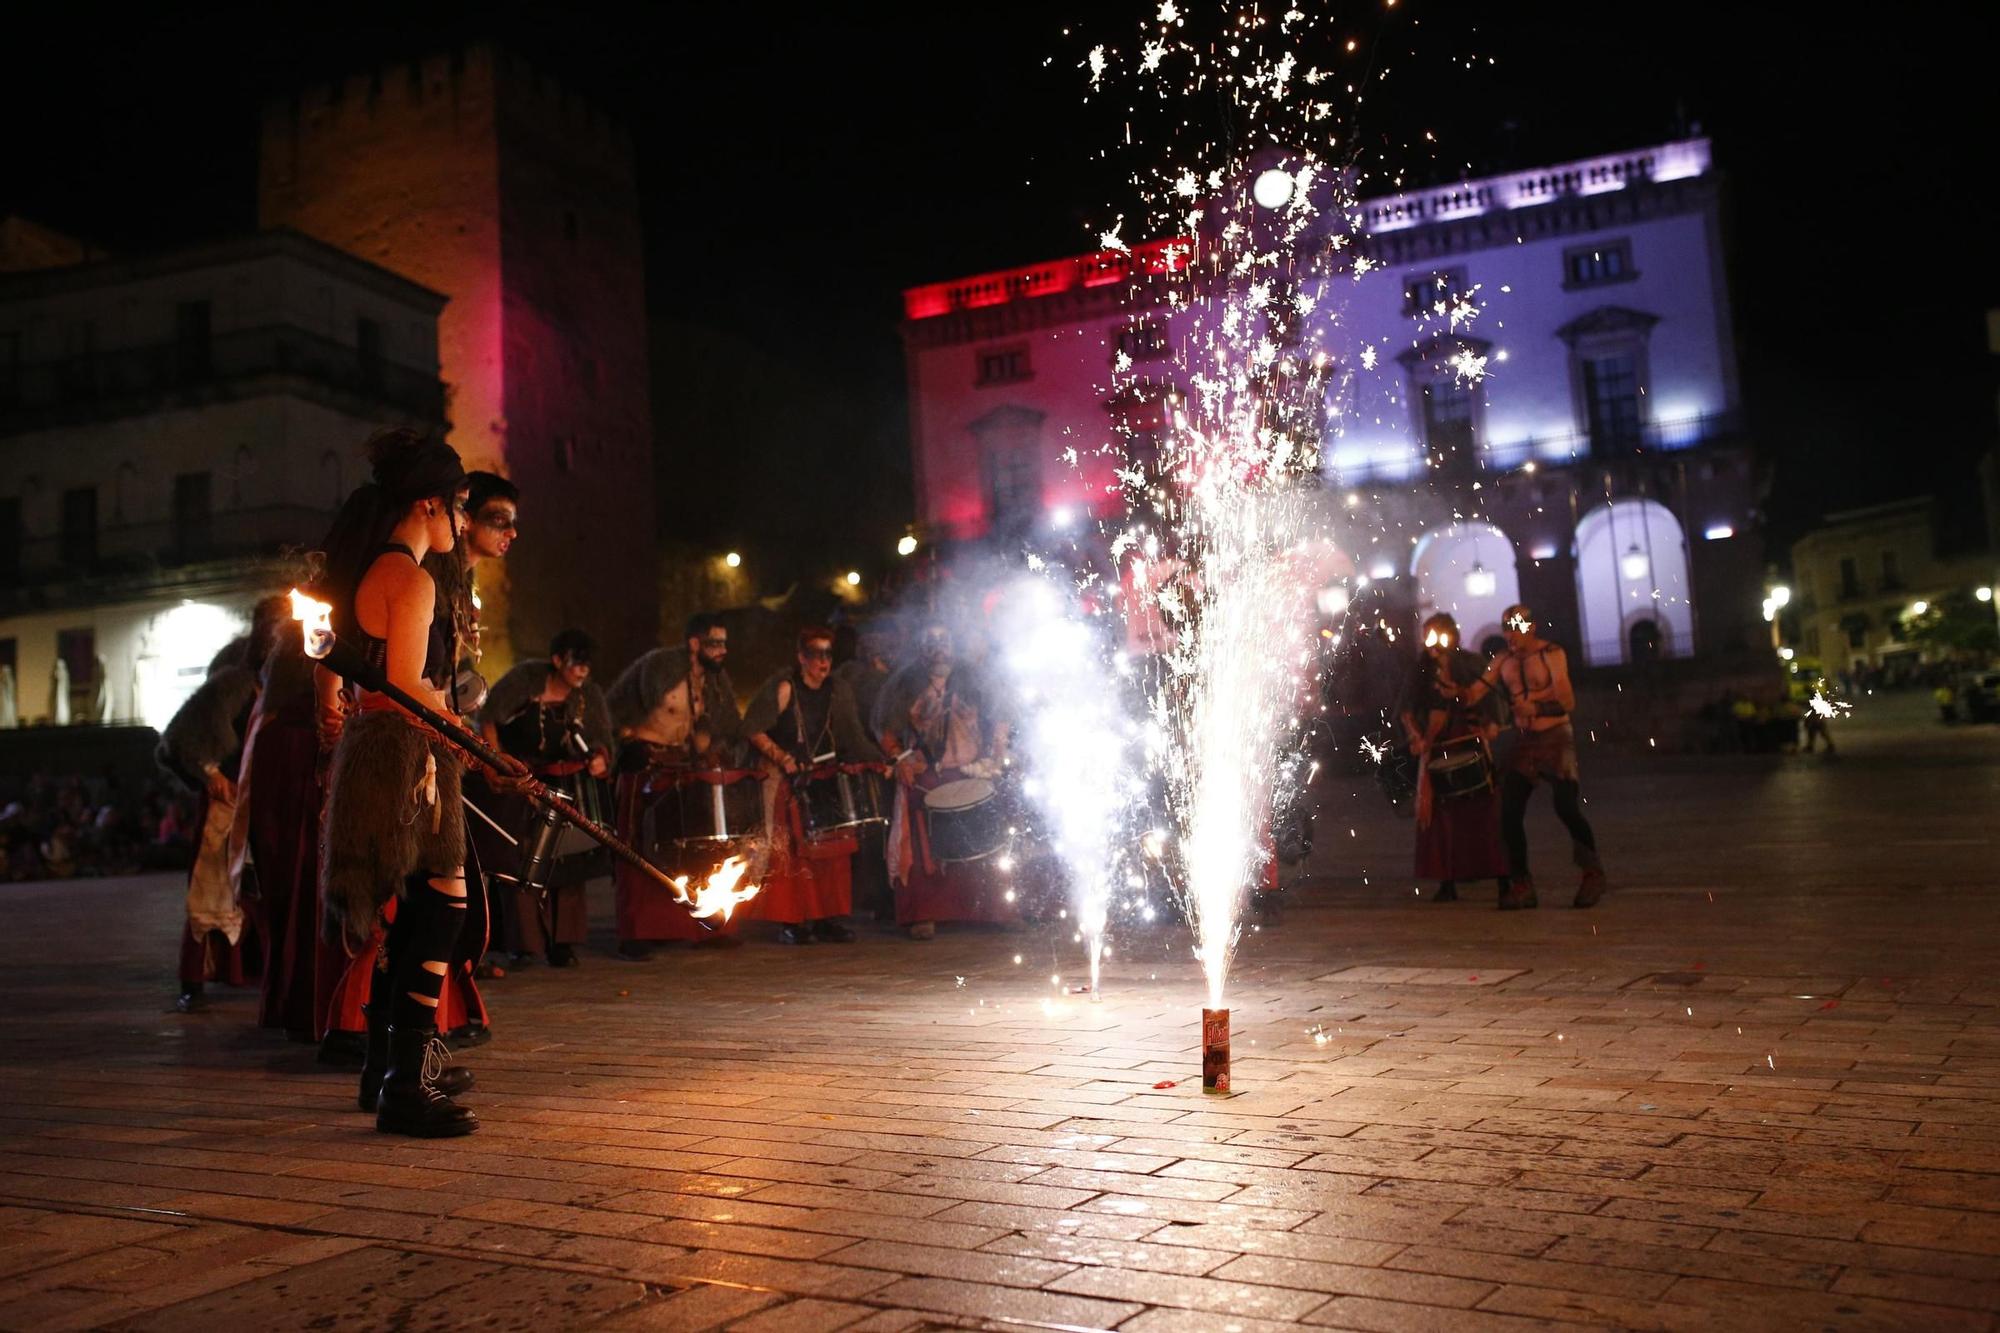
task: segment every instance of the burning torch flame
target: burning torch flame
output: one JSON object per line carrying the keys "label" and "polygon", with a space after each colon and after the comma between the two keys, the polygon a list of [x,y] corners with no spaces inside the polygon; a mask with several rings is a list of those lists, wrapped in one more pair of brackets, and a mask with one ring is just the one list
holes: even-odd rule
{"label": "burning torch flame", "polygon": [[696,890],[691,898],[688,894],[689,876],[683,875],[670,880],[676,891],[677,901],[690,907],[690,916],[696,919],[718,918],[726,923],[736,907],[756,897],[761,887],[755,884],[737,888],[748,869],[748,860],[739,856],[727,858]]}
{"label": "burning torch flame", "polygon": [[334,636],[330,621],[331,606],[313,599],[295,588],[288,593],[292,606],[292,618],[301,623],[305,653],[308,657],[318,660],[324,659],[334,646]]}

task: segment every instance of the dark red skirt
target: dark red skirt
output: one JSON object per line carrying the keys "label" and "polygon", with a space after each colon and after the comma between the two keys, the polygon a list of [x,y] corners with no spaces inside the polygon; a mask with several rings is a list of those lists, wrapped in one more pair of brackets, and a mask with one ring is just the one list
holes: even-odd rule
{"label": "dark red skirt", "polygon": [[248,837],[268,946],[259,1016],[260,1025],[316,1036],[322,1029],[339,973],[322,965],[326,957],[319,940],[318,843],[321,791],[317,775],[318,745],[312,717],[282,714],[265,717],[256,732],[248,762],[254,775],[248,819]]}
{"label": "dark red skirt", "polygon": [[1434,793],[1431,823],[1416,830],[1415,873],[1419,878],[1440,881],[1497,879],[1509,873],[1499,830],[1499,799],[1494,790],[1477,794],[1456,796]]}
{"label": "dark red skirt", "polygon": [[[621,860],[613,863],[618,937],[620,941],[691,942],[716,934],[694,920],[675,899],[671,890]],[[647,774],[629,772],[618,777],[616,798],[619,834],[630,844],[640,848],[643,820],[642,794]],[[693,865],[682,868],[667,867],[670,872],[705,876],[714,866]],[[738,913],[717,930],[724,933],[733,931],[742,914]],[[720,864],[723,855],[717,854],[714,864]]]}

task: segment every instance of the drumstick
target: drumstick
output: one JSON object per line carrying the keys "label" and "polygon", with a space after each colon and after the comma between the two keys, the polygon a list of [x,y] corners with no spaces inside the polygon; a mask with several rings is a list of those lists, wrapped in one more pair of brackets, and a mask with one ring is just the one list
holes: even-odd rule
{"label": "drumstick", "polygon": [[519,840],[510,834],[495,821],[492,817],[482,810],[467,797],[461,796],[463,804],[510,844],[517,847],[520,845]]}

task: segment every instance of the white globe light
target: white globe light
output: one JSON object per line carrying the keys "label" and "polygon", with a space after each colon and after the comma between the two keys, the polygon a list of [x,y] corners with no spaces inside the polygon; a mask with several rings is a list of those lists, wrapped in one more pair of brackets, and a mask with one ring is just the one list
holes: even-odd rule
{"label": "white globe light", "polygon": [[742,563],[742,558],[739,553],[732,551],[725,555],[724,559],[726,566],[732,569],[740,567]]}
{"label": "white globe light", "polygon": [[1787,585],[1774,586],[1770,591],[1770,599],[1774,606],[1782,607],[1788,605],[1791,599],[1791,591]]}
{"label": "white globe light", "polygon": [[1492,596],[1497,586],[1496,576],[1476,562],[1474,566],[1466,575],[1465,586],[1467,594],[1472,597],[1484,598]]}
{"label": "white globe light", "polygon": [[1975,595],[1977,599],[1982,602],[1991,602],[1993,598],[1993,590],[1991,586],[1982,586],[1976,589]]}
{"label": "white globe light", "polygon": [[918,544],[917,539],[912,535],[905,535],[898,542],[896,547],[897,553],[901,556],[909,556],[916,551]]}
{"label": "white globe light", "polygon": [[1292,197],[1294,182],[1292,176],[1282,169],[1272,168],[1260,173],[1253,183],[1253,196],[1257,204],[1267,209],[1276,209],[1286,204]]}
{"label": "white globe light", "polygon": [[1910,610],[1910,614],[1914,616],[1921,616],[1927,613],[1929,606],[1927,601],[1920,600],[1912,604]]}
{"label": "white globe light", "polygon": [[849,571],[845,577],[846,581],[849,586],[858,586],[861,582],[862,575],[857,571]]}
{"label": "white globe light", "polygon": [[1621,557],[1620,568],[1625,578],[1636,581],[1645,579],[1650,572],[1650,561],[1646,554],[1635,544]]}

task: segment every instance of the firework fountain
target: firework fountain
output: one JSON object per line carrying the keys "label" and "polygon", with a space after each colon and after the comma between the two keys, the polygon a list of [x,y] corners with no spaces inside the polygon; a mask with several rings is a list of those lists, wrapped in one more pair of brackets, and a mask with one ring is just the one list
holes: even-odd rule
{"label": "firework fountain", "polygon": [[1101,966],[1112,902],[1128,878],[1132,844],[1126,830],[1144,794],[1138,729],[1124,701],[1130,690],[1119,669],[1123,659],[1109,645],[1101,620],[1095,624],[1069,589],[1044,569],[1005,584],[995,624],[1008,647],[1001,660],[1021,707],[1027,749],[1036,766],[1023,782],[1024,793],[1037,810],[1051,849],[1063,864],[1078,933],[1088,951],[1092,1000],[1101,997]]}
{"label": "firework fountain", "polygon": [[[1162,773],[1180,840],[1180,885],[1206,984],[1204,1087],[1226,1092],[1228,1016],[1221,1002],[1247,896],[1264,863],[1281,768],[1275,759],[1316,656],[1315,586],[1299,560],[1328,522],[1319,497],[1322,440],[1338,430],[1342,379],[1327,344],[1339,288],[1373,266],[1351,244],[1360,227],[1344,106],[1368,76],[1329,15],[1240,3],[1185,15],[1174,0],[1164,0],[1130,49],[1094,46],[1082,62],[1094,98],[1123,100],[1126,148],[1149,234],[1178,237],[1157,273],[1134,273],[1134,298],[1151,306],[1173,355],[1169,378],[1121,353],[1115,362],[1114,397],[1157,398],[1162,426],[1140,450],[1130,430],[1114,444],[1128,513],[1111,546],[1114,558],[1140,567],[1128,584],[1127,618],[1156,617],[1165,629],[1150,667],[1150,756]],[[1123,214],[1099,239],[1108,250],[1128,252]],[[1134,119],[1159,126],[1157,138],[1134,133]]]}

